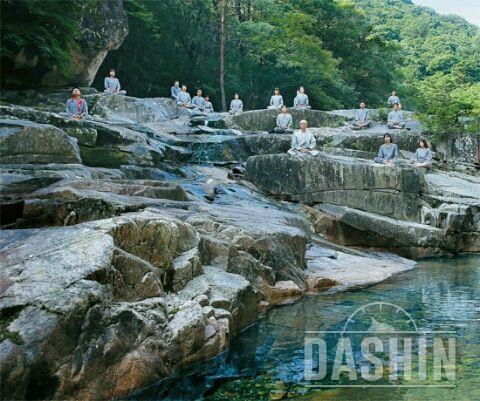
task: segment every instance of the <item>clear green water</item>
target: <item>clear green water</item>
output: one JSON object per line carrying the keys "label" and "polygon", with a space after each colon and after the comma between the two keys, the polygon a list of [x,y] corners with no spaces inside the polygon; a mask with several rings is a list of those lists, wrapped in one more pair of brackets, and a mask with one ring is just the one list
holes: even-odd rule
{"label": "clear green water", "polygon": [[[419,263],[419,267],[374,286],[359,290],[334,294],[326,294],[306,297],[296,303],[271,310],[263,320],[241,333],[233,342],[233,346],[228,352],[173,379],[164,381],[132,398],[138,400],[206,400],[211,401],[236,400],[240,401],[282,399],[303,401],[324,400],[360,401],[367,400],[406,400],[459,400],[463,401],[480,400],[480,256],[470,256],[457,259],[426,260]],[[455,331],[456,347],[456,380],[447,384],[453,384],[454,388],[404,388],[400,387],[366,388],[330,388],[312,389],[304,379],[304,343],[306,331],[323,331],[342,330],[349,316],[357,309],[372,302],[385,302],[392,303],[406,310],[422,330],[443,331]],[[395,326],[399,318],[392,312],[371,310],[376,318],[384,324]],[[329,346],[336,343],[335,335],[322,334]],[[408,383],[400,380],[393,383],[386,378],[374,384],[396,384]],[[427,382],[407,382],[425,384],[435,384],[429,372]],[[335,383],[327,380],[318,383]]]}

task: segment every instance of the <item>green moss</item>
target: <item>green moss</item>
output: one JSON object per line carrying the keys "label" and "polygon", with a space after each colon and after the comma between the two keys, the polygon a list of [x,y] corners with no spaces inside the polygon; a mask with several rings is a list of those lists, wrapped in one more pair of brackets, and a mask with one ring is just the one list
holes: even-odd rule
{"label": "green moss", "polygon": [[130,155],[126,152],[121,151],[112,149],[97,147],[93,148],[79,145],[82,160],[84,164],[88,166],[95,167],[117,168],[124,164],[130,164]]}
{"label": "green moss", "polygon": [[173,316],[177,314],[181,309],[178,307],[174,308],[172,310],[168,311],[168,315],[171,316]]}
{"label": "green moss", "polygon": [[387,108],[380,108],[378,111],[379,117],[381,120],[382,121],[387,121],[389,111],[391,110]]}
{"label": "green moss", "polygon": [[21,307],[11,308],[5,309],[0,312],[0,342],[4,340],[9,339],[14,343],[18,345],[23,344],[23,340],[21,336],[18,332],[13,332],[8,330],[8,326],[18,317],[22,309]]}

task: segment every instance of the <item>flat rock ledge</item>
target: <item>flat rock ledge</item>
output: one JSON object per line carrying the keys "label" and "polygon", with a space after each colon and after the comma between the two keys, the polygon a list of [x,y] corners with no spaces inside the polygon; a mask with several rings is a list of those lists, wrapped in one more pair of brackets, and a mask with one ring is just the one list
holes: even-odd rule
{"label": "flat rock ledge", "polygon": [[348,246],[362,246],[389,250],[404,256],[417,258],[465,252],[478,252],[480,248],[480,197],[477,189],[480,182],[478,178],[458,173],[428,172],[408,166],[400,167],[385,166],[361,159],[334,155],[324,152],[316,157],[292,157],[286,154],[254,156],[247,161],[247,179],[269,194],[281,199],[303,203],[311,207],[303,207],[303,212],[311,219],[316,232],[337,243]]}

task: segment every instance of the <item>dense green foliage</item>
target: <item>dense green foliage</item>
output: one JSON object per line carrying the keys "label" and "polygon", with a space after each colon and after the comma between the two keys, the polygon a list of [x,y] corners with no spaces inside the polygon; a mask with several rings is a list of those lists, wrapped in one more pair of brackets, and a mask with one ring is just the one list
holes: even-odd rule
{"label": "dense green foliage", "polygon": [[53,64],[68,72],[70,63],[71,49],[76,46],[75,37],[77,27],[76,23],[80,10],[80,2],[64,0],[0,0],[1,20],[1,45],[0,50],[2,73],[3,79],[8,74],[17,74],[20,78],[26,74],[35,74]]}
{"label": "dense green foliage", "polygon": [[[305,86],[315,108],[355,107],[362,100],[371,107],[384,106],[386,98],[392,89],[397,88],[406,109],[415,109],[433,130],[448,131],[459,129],[458,116],[478,114],[478,84],[480,80],[480,30],[458,16],[440,16],[430,9],[417,6],[408,0],[358,0],[353,2],[334,0],[226,0],[225,89],[229,100],[238,90],[247,108],[265,107],[274,87],[279,86],[289,105],[299,85]],[[109,55],[101,70],[97,82],[99,86],[107,68],[114,66],[131,94],[139,96],[166,95],[175,78],[188,85],[192,93],[198,86],[211,96],[216,107],[220,106],[219,94],[220,0],[166,0],[158,3],[145,0],[126,0],[126,6],[130,16],[130,34],[121,49]]]}
{"label": "dense green foliage", "polygon": [[[372,32],[372,28],[364,17],[352,4],[328,0],[228,0],[226,10],[225,85],[228,100],[238,90],[247,108],[265,107],[275,86],[279,86],[287,102],[291,103],[299,84],[306,87],[314,106],[319,108],[352,107],[361,99],[371,104],[382,103],[394,79],[393,64],[395,49]],[[213,98],[214,105],[219,108],[219,48],[220,6],[218,0],[166,0],[158,3],[145,0],[127,0],[125,4],[129,13],[130,34],[120,51],[110,53],[100,72],[97,83],[101,87],[101,79],[109,66],[114,66],[131,94],[144,96],[165,95],[176,78],[188,84],[191,91],[200,86]]]}
{"label": "dense green foliage", "polygon": [[357,7],[362,7],[374,27],[374,32],[400,47],[397,72],[403,83],[400,92],[406,106],[419,112],[421,117],[433,131],[446,133],[464,128],[458,117],[467,115],[480,117],[480,29],[455,15],[442,16],[437,14],[431,9],[417,6],[408,0],[356,0]]}
{"label": "dense green foliage", "polygon": [[[228,102],[239,91],[247,109],[265,107],[274,87],[279,86],[287,104],[291,104],[298,86],[304,85],[314,107],[324,109],[355,106],[362,100],[370,107],[385,106],[385,100],[392,89],[398,89],[404,108],[418,111],[425,122],[435,131],[446,132],[462,129],[457,117],[467,115],[480,116],[479,94],[480,76],[480,29],[457,16],[440,16],[430,9],[418,6],[406,0],[225,0],[226,5],[225,58],[225,89]],[[94,86],[101,90],[108,67],[115,67],[125,89],[133,96],[167,96],[174,79],[187,84],[191,93],[199,86],[210,95],[216,108],[220,108],[219,72],[221,0],[123,0],[129,16],[129,35],[119,50],[110,52],[98,73]],[[1,52],[2,74],[34,74],[53,65],[68,72],[70,51],[79,45],[75,39],[79,7],[94,7],[94,0],[85,3],[71,0],[1,0],[1,7]]]}

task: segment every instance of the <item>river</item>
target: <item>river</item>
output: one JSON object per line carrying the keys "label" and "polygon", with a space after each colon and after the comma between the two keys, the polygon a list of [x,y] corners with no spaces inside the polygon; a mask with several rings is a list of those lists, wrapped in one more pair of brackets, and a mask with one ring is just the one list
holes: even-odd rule
{"label": "river", "polygon": [[[217,401],[224,400],[253,401],[283,399],[303,401],[326,400],[376,400],[381,401],[406,400],[456,400],[461,401],[480,400],[480,256],[465,256],[455,259],[433,259],[420,261],[418,267],[374,286],[351,291],[307,296],[295,303],[272,309],[256,324],[248,328],[232,341],[232,346],[228,351],[212,360],[201,364],[171,379],[165,380],[133,396],[131,400],[166,400],[185,401],[198,400]],[[404,330],[413,323],[427,340],[427,354],[432,352],[433,336],[440,336],[447,345],[447,337],[455,338],[455,380],[434,380],[430,364],[432,358],[427,355],[426,359],[428,364],[426,381],[416,377],[419,362],[412,361],[415,380],[404,380],[402,368],[396,381],[388,377],[388,357],[380,358],[386,365],[384,378],[374,382],[368,382],[360,377],[361,361],[355,360],[356,371],[360,379],[356,381],[346,380],[344,374],[338,382],[330,378],[331,364],[326,378],[320,381],[306,381],[304,377],[305,337],[321,337],[327,345],[329,356],[334,356],[339,336],[348,334],[331,333],[360,326],[362,319],[370,324],[374,321],[384,327]],[[413,351],[417,350],[414,339]]]}

